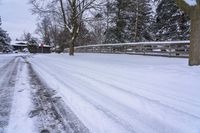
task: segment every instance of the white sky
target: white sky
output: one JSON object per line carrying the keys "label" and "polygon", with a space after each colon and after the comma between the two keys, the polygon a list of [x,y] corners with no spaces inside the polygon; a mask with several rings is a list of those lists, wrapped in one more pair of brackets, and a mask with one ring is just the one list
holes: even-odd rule
{"label": "white sky", "polygon": [[23,33],[26,32],[34,33],[34,32],[36,28],[36,16],[31,14],[30,8],[31,10],[31,5],[29,4],[28,3],[29,0],[0,0],[0,14],[2,21],[2,26],[4,30],[8,31],[9,34],[13,41],[17,38],[20,38]]}

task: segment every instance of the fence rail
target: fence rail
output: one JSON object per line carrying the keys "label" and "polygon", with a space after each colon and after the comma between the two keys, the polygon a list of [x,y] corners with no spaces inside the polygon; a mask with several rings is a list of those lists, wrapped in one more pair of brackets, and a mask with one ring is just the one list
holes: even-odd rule
{"label": "fence rail", "polygon": [[189,54],[189,47],[190,41],[164,41],[162,42],[145,42],[127,43],[109,44],[103,44],[91,45],[81,46],[75,47],[75,52],[82,53],[101,53],[120,54],[129,54],[144,55],[159,56],[178,57],[183,57],[187,58]]}

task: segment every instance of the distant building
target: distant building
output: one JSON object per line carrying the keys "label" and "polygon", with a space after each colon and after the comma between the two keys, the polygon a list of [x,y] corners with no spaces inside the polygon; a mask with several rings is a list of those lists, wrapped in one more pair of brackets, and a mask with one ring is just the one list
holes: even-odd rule
{"label": "distant building", "polygon": [[51,50],[52,46],[46,45],[44,45],[40,44],[38,48],[38,51],[36,52],[41,53],[51,53]]}
{"label": "distant building", "polygon": [[25,49],[28,49],[30,53],[51,53],[51,50],[52,46],[39,44],[38,46],[38,43],[35,41],[28,41],[30,42],[26,41],[14,41],[12,44],[13,50],[16,51],[20,52],[24,52]]}
{"label": "distant building", "polygon": [[14,51],[18,51],[21,52],[26,48],[27,50],[28,46],[28,41],[13,41],[15,42],[11,42],[13,43],[11,44],[13,48]]}

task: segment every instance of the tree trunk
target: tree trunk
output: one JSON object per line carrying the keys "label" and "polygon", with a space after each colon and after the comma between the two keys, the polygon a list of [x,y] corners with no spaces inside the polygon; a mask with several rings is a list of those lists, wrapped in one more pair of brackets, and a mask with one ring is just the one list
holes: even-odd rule
{"label": "tree trunk", "polygon": [[75,40],[74,39],[69,43],[71,43],[70,46],[69,50],[69,54],[70,56],[74,56],[74,50]]}
{"label": "tree trunk", "polygon": [[197,4],[198,5],[191,6],[188,4],[183,0],[176,0],[177,5],[184,11],[188,14],[191,20],[191,28],[190,43],[189,60],[189,65],[191,66],[196,65],[200,65],[200,0],[196,0]]}
{"label": "tree trunk", "polygon": [[72,37],[70,44],[69,55],[72,56],[73,56],[75,51],[74,48],[79,32],[79,28],[81,28],[78,26],[81,26],[77,24],[77,21],[74,21],[75,25],[74,23],[74,29],[71,35],[71,39]]}
{"label": "tree trunk", "polygon": [[76,6],[77,8],[76,2],[78,1],[74,0],[73,0],[71,4],[72,11],[71,18],[72,28],[71,39],[69,49],[69,54],[70,56],[74,56],[74,49],[76,38],[77,27],[78,29],[77,25],[78,26],[77,23],[77,10]]}
{"label": "tree trunk", "polygon": [[[64,35],[67,35],[67,23],[66,15],[65,10],[63,4],[63,0],[59,0],[61,8],[62,14],[64,25]],[[67,42],[66,38],[68,37],[66,36],[64,40],[66,42]],[[62,51],[64,50],[65,46],[63,46]],[[70,46],[71,46],[71,45],[70,44]]]}
{"label": "tree trunk", "polygon": [[189,64],[190,66],[195,65],[200,65],[200,7],[197,7],[193,10],[195,10],[192,15],[191,20],[191,32],[190,45],[189,60]]}

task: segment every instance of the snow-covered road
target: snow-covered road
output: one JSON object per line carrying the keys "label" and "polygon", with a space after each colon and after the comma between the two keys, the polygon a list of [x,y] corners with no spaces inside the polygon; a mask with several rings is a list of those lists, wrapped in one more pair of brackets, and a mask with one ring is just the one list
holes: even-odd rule
{"label": "snow-covered road", "polygon": [[155,57],[120,55],[92,54],[78,54],[72,58],[63,54],[59,55],[55,54],[50,55],[35,55],[28,59],[32,65],[34,70],[36,71],[47,85],[58,92],[57,96],[61,96],[64,101],[92,133],[200,133],[200,68],[187,66],[187,59],[182,59]]}
{"label": "snow-covered road", "polygon": [[[10,110],[8,126],[6,127],[5,128],[5,133],[25,133],[23,132],[32,133],[36,133],[37,131],[37,129],[35,127],[34,120],[29,117],[29,113],[33,108],[32,100],[31,95],[31,88],[29,82],[28,68],[26,63],[24,59],[24,55],[22,56],[17,56],[15,55],[14,59],[18,61],[18,63],[14,68],[16,72],[16,73],[11,75],[15,77],[15,78],[13,81],[13,97],[11,101],[9,102],[12,102],[12,106]],[[11,62],[10,66],[13,66],[13,62]]]}
{"label": "snow-covered road", "polygon": [[10,54],[6,55],[0,55],[0,133],[43,133],[45,130],[45,133],[89,133],[89,131],[71,110],[63,101],[60,97],[56,96],[56,92],[47,85],[41,81],[35,73],[27,59],[30,55],[18,54],[15,55]]}
{"label": "snow-covered road", "polygon": [[[22,80],[24,80],[24,76],[19,73],[23,72],[24,62],[22,58],[15,55],[1,55],[0,58],[0,109],[0,133],[8,132],[9,133],[14,133],[14,132],[18,133],[24,131],[24,129],[30,129],[30,120],[27,114],[31,108],[29,106],[32,102],[28,102],[29,98],[27,98],[27,86],[26,86],[22,84]],[[24,90],[24,92],[17,92],[20,90]],[[34,133],[30,131],[29,133]],[[22,98],[17,98],[17,97],[21,97]]]}

